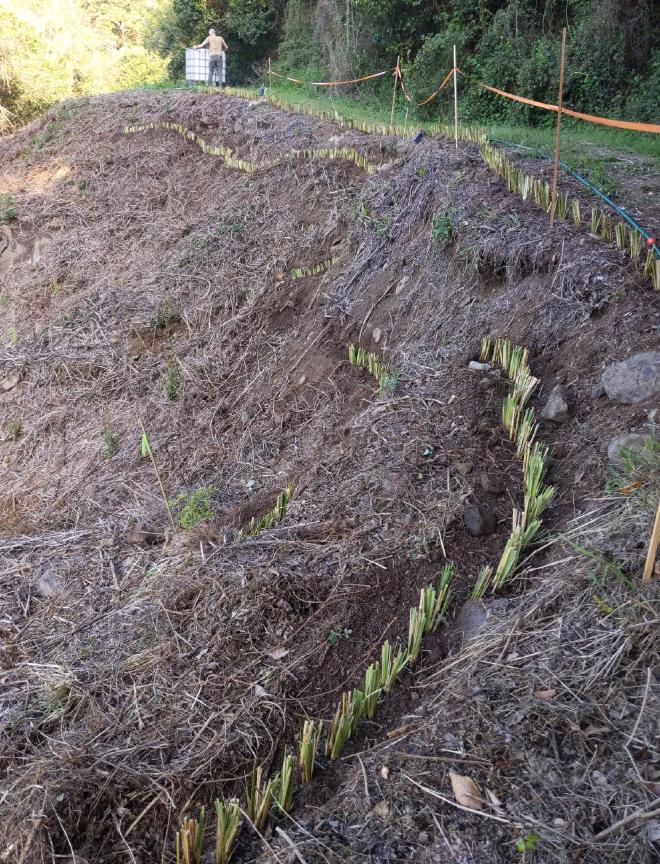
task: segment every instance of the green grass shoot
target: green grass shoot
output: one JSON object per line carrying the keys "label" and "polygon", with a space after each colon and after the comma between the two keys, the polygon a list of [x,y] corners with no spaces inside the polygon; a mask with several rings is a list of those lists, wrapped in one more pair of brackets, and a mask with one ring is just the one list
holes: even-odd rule
{"label": "green grass shoot", "polygon": [[302,733],[299,744],[299,768],[304,782],[310,782],[313,776],[316,756],[320,737],[322,732],[322,724],[308,719],[304,721]]}
{"label": "green grass shoot", "polygon": [[489,586],[493,571],[492,565],[483,565],[479,570],[476,582],[471,595],[471,600],[477,600],[483,598]]}
{"label": "green grass shoot", "polygon": [[295,757],[285,747],[281,768],[279,774],[279,782],[276,789],[274,797],[276,802],[281,810],[287,814],[291,811],[293,804],[294,776],[295,776]]}
{"label": "green grass shoot", "polygon": [[216,841],[215,860],[216,864],[228,864],[233,853],[241,819],[241,809],[238,799],[233,798],[228,801],[215,799],[216,823]]}
{"label": "green grass shoot", "polygon": [[365,713],[368,718],[373,719],[381,691],[381,667],[379,661],[375,661],[369,665],[366,671],[364,679],[364,693]]}
{"label": "green grass shoot", "polygon": [[381,645],[381,684],[382,688],[385,693],[390,693],[400,674],[408,662],[408,656],[405,650],[401,647],[395,652],[388,639]]}
{"label": "green grass shoot", "polygon": [[413,663],[418,659],[421,648],[422,640],[426,630],[426,617],[423,611],[414,607],[410,609],[409,618],[408,645],[408,662]]}
{"label": "green grass shoot", "polygon": [[202,806],[198,819],[193,819],[188,817],[184,818],[181,828],[176,834],[176,858],[177,864],[200,864],[203,847],[204,834],[206,819],[206,811]]}
{"label": "green grass shoot", "polygon": [[247,815],[260,832],[265,828],[276,792],[280,783],[280,774],[276,775],[266,782],[263,777],[263,766],[255,766],[252,773],[250,783],[246,789],[247,809]]}

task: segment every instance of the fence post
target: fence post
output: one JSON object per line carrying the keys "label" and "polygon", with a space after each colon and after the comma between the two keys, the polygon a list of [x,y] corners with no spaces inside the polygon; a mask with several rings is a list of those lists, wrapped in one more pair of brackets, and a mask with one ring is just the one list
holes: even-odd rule
{"label": "fence post", "polygon": [[269,90],[272,91],[272,72],[271,59],[269,55],[268,61],[268,65],[269,85]]}
{"label": "fence post", "polygon": [[566,34],[566,28],[563,28],[562,35],[559,89],[556,133],[555,153],[553,171],[552,193],[550,217],[550,225],[553,226],[556,212],[557,194],[558,167],[560,151],[561,118],[562,114],[565,58]]}
{"label": "fence post", "polygon": [[454,44],[453,49],[453,67],[454,101],[454,120],[455,142],[456,149],[458,149],[458,112],[457,89],[457,66],[456,47]]}
{"label": "fence post", "polygon": [[398,56],[394,74],[394,84],[392,101],[390,123],[390,135],[392,132],[394,117],[395,104],[398,81],[399,72],[400,56]]}
{"label": "fence post", "polygon": [[660,541],[660,500],[659,500],[653,528],[643,575],[642,584],[649,584],[652,579],[657,552]]}

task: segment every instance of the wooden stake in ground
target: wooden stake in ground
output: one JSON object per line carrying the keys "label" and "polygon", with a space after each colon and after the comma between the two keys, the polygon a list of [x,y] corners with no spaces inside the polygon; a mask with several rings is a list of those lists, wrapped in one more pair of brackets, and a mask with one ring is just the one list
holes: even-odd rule
{"label": "wooden stake in ground", "polygon": [[560,68],[560,75],[558,101],[558,106],[556,132],[555,155],[554,160],[550,223],[552,228],[554,222],[556,209],[557,195],[558,165],[559,161],[560,149],[561,119],[562,114],[565,59],[566,33],[566,28],[562,29],[562,38]]}
{"label": "wooden stake in ground", "polygon": [[457,88],[457,62],[456,47],[454,44],[453,49],[453,74],[454,96],[454,120],[455,142],[456,149],[458,149],[458,111]]}
{"label": "wooden stake in ground", "polygon": [[394,115],[396,95],[398,82],[400,71],[400,58],[398,55],[396,65],[394,73],[394,83],[392,103],[391,111],[390,124],[390,133],[392,132],[394,120]]}
{"label": "wooden stake in ground", "polygon": [[658,546],[660,542],[660,499],[659,501],[652,533],[642,581],[642,584],[649,584],[652,578],[657,554]]}
{"label": "wooden stake in ground", "polygon": [[268,60],[268,64],[269,86],[269,90],[272,91],[272,72],[271,59],[269,56]]}
{"label": "wooden stake in ground", "polygon": [[139,418],[139,423],[142,433],[142,439],[143,443],[146,442],[146,450],[150,458],[167,512],[175,535],[177,534],[177,529],[170,506],[153,453],[144,424],[141,418]]}

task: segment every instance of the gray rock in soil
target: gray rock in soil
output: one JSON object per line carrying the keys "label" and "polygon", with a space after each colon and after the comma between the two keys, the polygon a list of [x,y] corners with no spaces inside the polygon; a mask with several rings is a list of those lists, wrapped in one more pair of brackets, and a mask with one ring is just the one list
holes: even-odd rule
{"label": "gray rock in soil", "polygon": [[481,505],[466,505],[464,512],[464,519],[465,525],[470,534],[477,536],[489,535],[495,532],[497,525],[497,517],[491,510]]}
{"label": "gray rock in soil", "polygon": [[484,472],[480,474],[479,480],[481,488],[487,493],[495,495],[501,495],[505,492],[505,488],[504,484],[497,475]]}
{"label": "gray rock in soil", "polygon": [[475,371],[489,371],[491,367],[489,363],[484,363],[472,360],[468,364],[468,369]]}
{"label": "gray rock in soil", "polygon": [[604,371],[601,378],[602,383],[609,398],[614,401],[625,404],[637,404],[660,393],[660,352],[653,352],[649,351],[634,355],[621,362],[613,364]]}
{"label": "gray rock in soil", "polygon": [[541,417],[546,420],[558,423],[565,422],[570,418],[568,396],[566,389],[563,385],[558,384],[551,391],[547,402],[541,413]]}
{"label": "gray rock in soil", "polygon": [[46,570],[41,575],[34,588],[35,594],[40,597],[46,599],[52,598],[61,592],[61,584],[58,576],[54,571]]}
{"label": "gray rock in soil", "polygon": [[607,454],[610,465],[615,468],[620,468],[624,463],[620,452],[625,449],[637,453],[641,452],[651,439],[650,435],[638,433],[629,433],[612,439],[608,446]]}

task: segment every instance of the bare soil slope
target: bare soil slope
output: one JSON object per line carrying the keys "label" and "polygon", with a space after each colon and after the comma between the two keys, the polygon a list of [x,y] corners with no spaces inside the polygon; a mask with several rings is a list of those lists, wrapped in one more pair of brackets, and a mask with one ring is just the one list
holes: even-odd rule
{"label": "bare soil slope", "polygon": [[[422,662],[337,765],[322,765],[314,782],[297,794],[295,818],[263,841],[245,828],[235,860],[368,861],[520,861],[516,843],[535,832],[525,861],[652,861],[654,837],[647,820],[600,840],[600,831],[651,804],[659,792],[652,745],[654,595],[636,590],[659,477],[648,469],[624,503],[604,494],[608,440],[632,430],[647,432],[654,403],[616,405],[594,391],[607,364],[658,346],[660,303],[624,255],[563,223],[550,233],[542,212],[512,196],[484,164],[475,144],[378,138],[235,98],[143,92],[70,103],[0,143],[0,187],[12,195],[19,217],[0,236],[0,719],[0,861],[173,861],[173,837],[183,813],[240,788],[256,759],[268,765],[293,741],[304,716],[330,718],[341,691],[354,685],[384,637],[406,640],[409,608],[446,559],[456,564],[452,620],[429,641]],[[547,516],[548,537],[502,596],[467,611],[489,619],[472,643],[461,636],[476,629],[459,614],[482,564],[497,562],[522,492],[519,463],[500,426],[503,378],[468,368],[486,333],[529,347],[541,407],[556,382],[567,385],[573,410],[569,423],[544,423],[539,437],[552,448],[552,481],[559,491]],[[140,453],[143,421],[169,499],[206,487],[212,515],[192,529],[172,531],[150,460]],[[123,132],[126,124],[182,123],[210,143],[232,147],[238,159],[282,162],[250,174],[232,169],[174,131]],[[447,770],[471,775],[494,796],[484,817],[464,812],[430,795],[429,788],[453,801]],[[391,373],[386,394],[346,360],[351,341],[380,354]],[[251,518],[268,512],[287,483],[296,489],[283,522],[254,538],[238,535]],[[284,159],[293,149],[353,147],[382,167],[371,174],[344,159]],[[468,503],[487,505],[499,520],[494,534],[471,536],[462,517]],[[504,495],[484,491],[483,473],[502,481]],[[297,275],[326,261],[323,273]]]}

